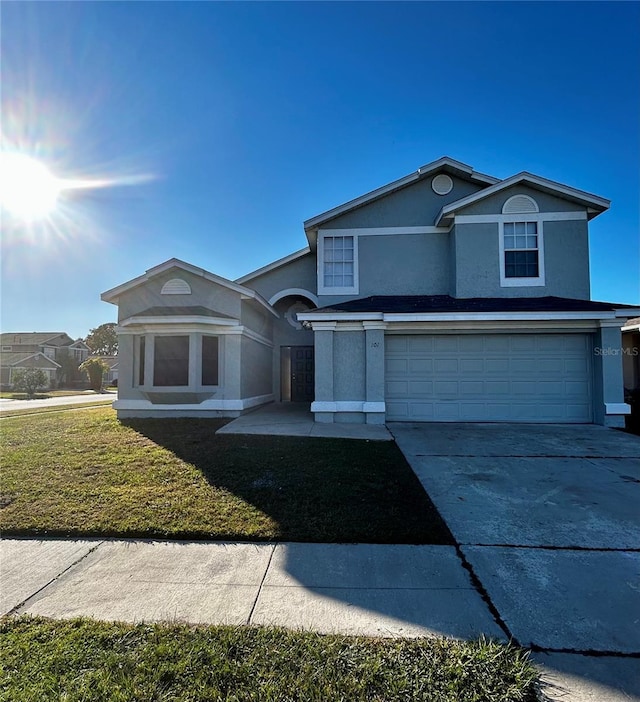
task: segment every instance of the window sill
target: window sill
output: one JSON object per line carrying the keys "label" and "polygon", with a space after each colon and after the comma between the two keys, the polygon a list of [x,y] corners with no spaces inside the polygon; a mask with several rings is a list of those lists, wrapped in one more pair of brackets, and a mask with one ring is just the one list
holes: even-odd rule
{"label": "window sill", "polygon": [[501,287],[538,287],[546,285],[544,277],[538,277],[536,278],[501,278],[500,283]]}

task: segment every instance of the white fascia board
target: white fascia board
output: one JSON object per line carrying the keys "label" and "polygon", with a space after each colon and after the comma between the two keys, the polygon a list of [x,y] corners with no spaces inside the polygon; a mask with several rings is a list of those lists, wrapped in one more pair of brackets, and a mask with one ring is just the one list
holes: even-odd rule
{"label": "white fascia board", "polygon": [[621,318],[625,318],[632,319],[630,318],[640,317],[640,307],[636,308],[629,308],[625,309],[623,308],[619,308],[615,309],[615,316]]}
{"label": "white fascia board", "polygon": [[509,312],[475,313],[462,312],[464,313],[385,313],[383,317],[384,321],[389,323],[396,322],[414,322],[443,321],[449,322],[466,321],[520,321],[587,320],[608,319],[613,316],[613,312]]}
{"label": "white fascia board", "polygon": [[169,315],[164,317],[160,316],[133,316],[122,321],[118,326],[125,327],[132,325],[156,325],[179,324],[197,324],[223,326],[236,326],[240,324],[239,320],[229,318],[201,316],[196,315],[174,316]]}
{"label": "white fascia board", "polygon": [[117,305],[119,296],[123,293],[136,287],[148,281],[152,278],[172,268],[178,268],[234,291],[238,293],[247,299],[253,299],[263,306],[276,317],[279,317],[275,310],[270,306],[266,300],[255,291],[198,267],[175,258],[173,258],[148,270],[145,274],[101,294],[101,300]]}
{"label": "white fascia board", "polygon": [[371,313],[343,312],[319,312],[315,311],[313,312],[297,313],[297,317],[299,321],[308,321],[312,322],[317,321],[373,321],[383,319],[382,313],[375,312]]}
{"label": "white fascia board", "polygon": [[306,255],[311,251],[308,246],[304,248],[253,271],[233,281],[238,284],[242,284],[259,276],[281,267]]}
{"label": "white fascia board", "polygon": [[361,206],[412,183],[442,168],[446,167],[465,175],[471,179],[487,184],[497,184],[498,179],[474,171],[471,166],[447,157],[443,157],[421,167],[415,172],[401,178],[332,209],[309,219],[304,222],[305,231],[316,228],[325,222],[356,208]]}
{"label": "white fascia board", "polygon": [[436,234],[450,233],[452,226],[448,225],[443,227],[427,226],[387,227],[326,229],[319,229],[318,232],[329,236],[352,236],[355,238],[365,236],[386,236],[409,235]]}
{"label": "white fascia board", "polygon": [[448,167],[452,171],[461,173],[474,180],[489,184],[499,183],[499,179],[489,175],[480,173],[476,171],[470,166],[466,164],[446,156],[429,163],[418,169],[418,173],[423,176],[436,171],[444,167]]}
{"label": "white fascia board", "polygon": [[640,332],[640,323],[637,323],[633,325],[626,325],[622,327],[621,331],[624,332]]}
{"label": "white fascia board", "polygon": [[439,225],[442,219],[448,218],[456,211],[486,198],[500,191],[523,182],[555,193],[562,197],[567,197],[578,201],[583,205],[593,207],[599,213],[608,209],[610,205],[610,201],[604,198],[526,172],[522,172],[510,177],[480,191],[444,206],[436,218],[435,225]]}

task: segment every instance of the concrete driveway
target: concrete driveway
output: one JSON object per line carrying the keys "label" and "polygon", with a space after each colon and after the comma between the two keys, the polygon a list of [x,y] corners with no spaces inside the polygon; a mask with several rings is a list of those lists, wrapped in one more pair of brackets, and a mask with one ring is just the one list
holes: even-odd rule
{"label": "concrete driveway", "polygon": [[[593,699],[640,699],[640,542],[640,438],[619,431],[591,425],[407,424],[393,423],[388,425],[398,444],[450,528],[467,563],[507,631],[522,645],[542,650],[544,662],[560,676],[567,675],[604,685]],[[592,699],[583,693],[562,699]]]}

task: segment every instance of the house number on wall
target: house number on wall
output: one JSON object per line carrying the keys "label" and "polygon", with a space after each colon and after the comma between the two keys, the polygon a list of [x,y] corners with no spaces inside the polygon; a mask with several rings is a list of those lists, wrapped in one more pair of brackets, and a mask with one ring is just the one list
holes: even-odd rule
{"label": "house number on wall", "polygon": [[378,348],[380,345],[380,343],[378,342],[372,342],[371,345],[372,348]]}

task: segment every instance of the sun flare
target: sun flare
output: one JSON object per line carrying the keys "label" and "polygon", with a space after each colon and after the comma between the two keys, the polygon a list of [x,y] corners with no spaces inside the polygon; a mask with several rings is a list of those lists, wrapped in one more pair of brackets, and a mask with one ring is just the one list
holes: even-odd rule
{"label": "sun flare", "polygon": [[0,152],[0,205],[13,216],[21,220],[30,221],[41,219],[50,215],[55,211],[58,197],[62,189],[62,182],[52,174],[50,170],[41,162],[25,154],[14,152]]}

